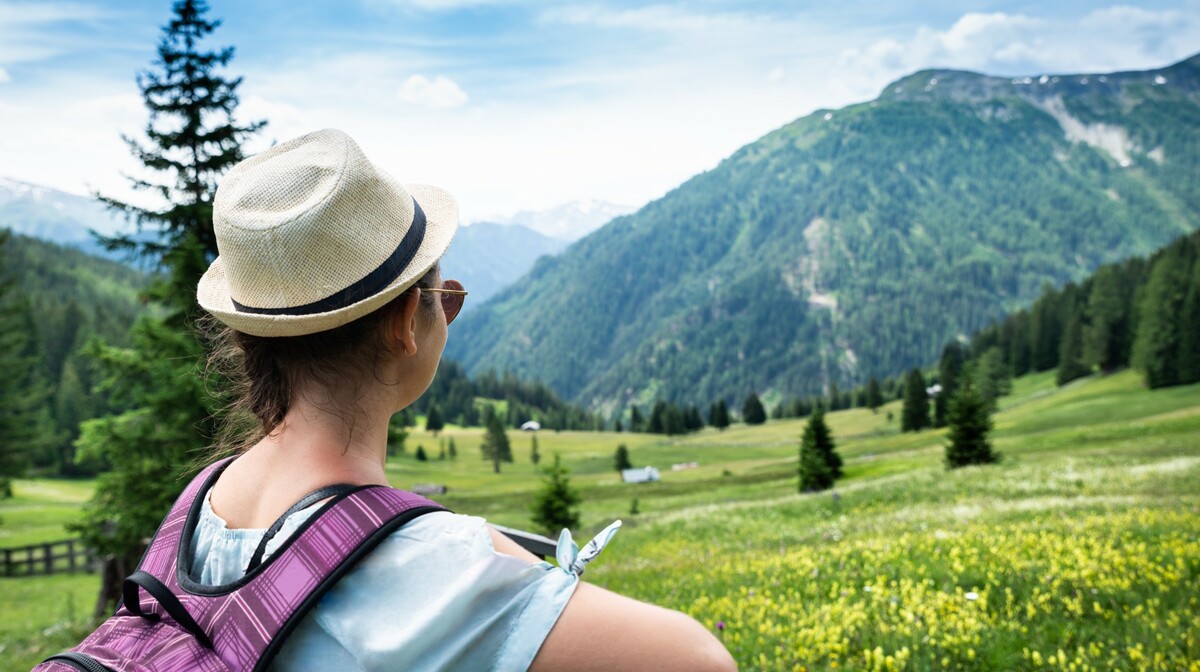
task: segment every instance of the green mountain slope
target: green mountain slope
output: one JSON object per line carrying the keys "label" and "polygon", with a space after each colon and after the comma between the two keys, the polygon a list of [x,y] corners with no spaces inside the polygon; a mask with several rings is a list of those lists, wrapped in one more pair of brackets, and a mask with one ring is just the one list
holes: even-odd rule
{"label": "green mountain slope", "polygon": [[40,365],[32,388],[23,393],[43,401],[50,426],[45,429],[44,443],[27,456],[33,467],[65,474],[75,473],[73,441],[77,435],[79,422],[108,411],[107,393],[94,388],[99,381],[90,359],[80,351],[89,340],[98,337],[117,346],[127,344],[130,326],[147,308],[139,296],[150,278],[144,273],[123,264],[94,257],[76,249],[20,235],[13,235],[0,250],[0,277],[14,281],[13,298],[28,323],[35,359]]}
{"label": "green mountain slope", "polygon": [[1043,284],[1080,278],[1103,263],[1149,252],[1200,223],[1200,56],[1157,71],[1015,80],[945,70],[916,73],[888,87],[877,100],[834,111],[822,110],[778,129],[630,216],[618,218],[554,258],[540,260],[524,280],[457,323],[446,353],[473,371],[496,368],[543,380],[564,396],[602,409],[660,398],[705,404],[720,397],[737,402],[753,389],[771,398],[811,393],[833,382],[843,386],[933,360],[947,339],[971,332],[1006,310],[1029,303]]}

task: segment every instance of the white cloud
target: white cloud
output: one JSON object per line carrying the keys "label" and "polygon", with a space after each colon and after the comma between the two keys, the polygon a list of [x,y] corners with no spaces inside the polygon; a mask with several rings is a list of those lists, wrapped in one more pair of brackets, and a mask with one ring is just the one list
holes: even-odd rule
{"label": "white cloud", "polygon": [[967,13],[944,31],[922,26],[908,39],[884,38],[865,46],[843,50],[838,61],[844,67],[876,79],[889,80],[922,68],[939,67],[973,70],[995,75],[1029,75],[1048,72],[1093,72],[1160,67],[1194,52],[1200,40],[1200,11],[1153,10],[1124,6],[1097,9],[1081,17],[1045,18],[1003,13]]}
{"label": "white cloud", "polygon": [[11,2],[0,0],[0,63],[13,63],[33,61],[51,57],[67,51],[72,45],[61,36],[54,33],[54,29],[65,23],[90,22],[110,16],[107,12],[95,6],[68,2]]}
{"label": "white cloud", "polygon": [[14,26],[51,23],[70,20],[89,20],[102,17],[106,14],[96,6],[81,3],[61,2],[16,2],[0,1],[0,25]]}
{"label": "white cloud", "polygon": [[409,77],[402,85],[398,93],[400,99],[406,102],[432,109],[448,109],[462,106],[467,102],[468,96],[453,80],[440,75],[435,77],[431,80],[423,75],[417,74]]}
{"label": "white cloud", "polygon": [[520,0],[376,0],[383,4],[405,7],[412,7],[423,10],[432,11],[446,11],[478,6],[510,4],[520,4]]}
{"label": "white cloud", "polygon": [[541,20],[545,22],[605,28],[621,28],[648,31],[659,31],[679,34],[697,31],[705,31],[751,25],[756,22],[752,16],[735,13],[708,13],[689,11],[675,5],[650,5],[629,9],[619,10],[593,5],[572,5],[553,8],[542,13]]}
{"label": "white cloud", "polygon": [[786,75],[784,67],[776,66],[768,73],[768,81],[774,83],[783,81]]}
{"label": "white cloud", "polygon": [[10,81],[10,77],[8,73],[4,68],[0,68],[0,83],[4,83]]}

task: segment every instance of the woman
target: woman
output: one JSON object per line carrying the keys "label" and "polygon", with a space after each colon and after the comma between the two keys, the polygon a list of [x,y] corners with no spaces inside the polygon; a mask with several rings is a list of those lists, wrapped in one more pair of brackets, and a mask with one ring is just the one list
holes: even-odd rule
{"label": "woman", "polygon": [[[284,143],[238,165],[223,179],[214,203],[214,224],[220,254],[198,285],[199,304],[227,328],[220,337],[240,360],[245,378],[241,406],[256,415],[261,430],[212,487],[193,537],[192,580],[209,585],[229,584],[245,574],[266,529],[309,493],[329,484],[386,484],[385,456],[389,418],[421,396],[433,378],[452,322],[466,294],[458,283],[440,278],[437,264],[457,227],[457,205],[446,192],[425,185],[401,185],[372,165],[347,135],[327,129]],[[443,512],[424,515],[394,533],[330,591],[288,640],[274,664],[285,670],[343,669],[720,670],[735,669],[731,657],[708,631],[685,615],[626,598],[580,581],[577,572],[545,564],[477,518]],[[265,560],[320,503],[290,515],[265,548]]]}

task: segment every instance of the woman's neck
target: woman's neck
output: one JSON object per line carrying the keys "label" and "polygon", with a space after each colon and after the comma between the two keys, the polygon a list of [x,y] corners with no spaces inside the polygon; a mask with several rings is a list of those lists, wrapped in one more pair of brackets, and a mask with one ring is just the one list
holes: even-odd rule
{"label": "woman's neck", "polygon": [[300,394],[296,399],[280,424],[249,451],[273,464],[272,470],[316,474],[330,482],[375,483],[386,484],[385,465],[389,421],[394,409],[386,395],[363,395],[353,407],[343,399],[335,400],[334,394],[310,395]]}

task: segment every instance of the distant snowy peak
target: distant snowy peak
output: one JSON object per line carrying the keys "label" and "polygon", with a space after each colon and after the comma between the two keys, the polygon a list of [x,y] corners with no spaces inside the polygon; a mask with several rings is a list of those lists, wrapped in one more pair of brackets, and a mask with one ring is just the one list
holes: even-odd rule
{"label": "distant snowy peak", "polygon": [[129,228],[122,216],[111,211],[96,199],[6,177],[0,177],[0,228],[9,228],[22,234],[61,244],[75,244],[91,242],[90,229],[109,236]]}
{"label": "distant snowy peak", "polygon": [[0,176],[0,203],[6,202],[20,198],[31,198],[37,200],[43,200],[55,193],[56,190]]}
{"label": "distant snowy peak", "polygon": [[521,211],[509,217],[489,218],[488,221],[503,224],[520,224],[550,237],[571,242],[583,237],[615,218],[633,212],[637,208],[593,199],[568,202],[544,211]]}

